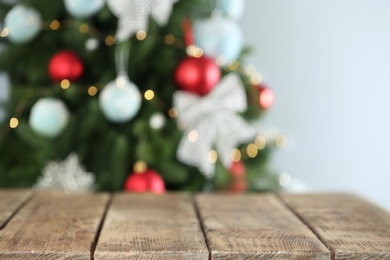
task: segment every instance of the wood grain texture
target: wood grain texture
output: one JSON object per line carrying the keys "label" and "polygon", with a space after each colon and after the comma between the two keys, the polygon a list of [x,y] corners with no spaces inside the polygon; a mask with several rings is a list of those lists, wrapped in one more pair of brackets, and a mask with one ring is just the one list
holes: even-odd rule
{"label": "wood grain texture", "polygon": [[0,231],[0,259],[90,259],[90,251],[109,197],[107,194],[67,194],[60,192],[39,192],[32,200],[15,215],[4,229]]}
{"label": "wood grain texture", "polygon": [[375,259],[390,259],[390,214],[383,209],[363,199],[351,194],[297,194],[295,195],[281,195],[281,198],[296,212],[298,216],[312,228],[321,239],[333,252],[334,259],[348,259],[352,260]]}
{"label": "wood grain texture", "polygon": [[31,197],[33,192],[30,190],[13,190],[1,189],[0,192],[0,228],[1,230],[13,215],[27,199]]}
{"label": "wood grain texture", "polygon": [[213,259],[322,259],[330,259],[330,253],[327,249],[317,238],[293,213],[289,211],[277,197],[271,194],[243,195],[219,194],[217,195],[197,195],[196,200],[199,211]]}
{"label": "wood grain texture", "polygon": [[114,197],[106,217],[96,249],[94,257],[98,259],[208,259],[209,255],[193,205],[192,197],[182,194],[166,194],[162,195],[144,194],[117,194]]}

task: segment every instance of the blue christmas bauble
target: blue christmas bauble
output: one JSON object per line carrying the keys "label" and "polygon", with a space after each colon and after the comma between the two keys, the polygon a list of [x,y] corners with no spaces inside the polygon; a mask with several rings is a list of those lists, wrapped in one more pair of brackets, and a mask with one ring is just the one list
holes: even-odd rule
{"label": "blue christmas bauble", "polygon": [[13,43],[19,44],[28,42],[32,39],[39,33],[41,29],[42,19],[40,13],[33,8],[22,5],[17,5],[11,9],[7,14],[4,21],[4,26],[8,28],[9,32],[7,38]]}
{"label": "blue christmas bauble", "polygon": [[65,6],[68,13],[77,18],[86,18],[91,16],[97,13],[104,6],[105,2],[104,0],[64,0]]}
{"label": "blue christmas bauble", "polygon": [[61,100],[54,98],[49,97],[45,97],[38,100],[33,106],[30,114],[29,123],[32,129],[36,132],[44,136],[49,137],[54,137],[60,134],[66,125],[69,119],[69,112],[65,104]]}
{"label": "blue christmas bauble", "polygon": [[237,59],[243,46],[243,34],[241,29],[235,21],[221,17],[214,17],[204,20],[200,20],[195,22],[194,26],[195,40],[195,44],[199,47],[203,49],[204,53],[208,56],[219,59],[223,64],[229,63]]}
{"label": "blue christmas bauble", "polygon": [[130,120],[137,114],[140,109],[142,100],[140,92],[135,84],[127,80],[120,82],[118,79],[111,82],[104,88],[99,97],[100,106],[104,114],[109,121],[115,123],[124,123]]}
{"label": "blue christmas bauble", "polygon": [[224,15],[236,20],[238,20],[242,17],[245,7],[245,0],[217,0],[217,4],[216,9],[218,10]]}

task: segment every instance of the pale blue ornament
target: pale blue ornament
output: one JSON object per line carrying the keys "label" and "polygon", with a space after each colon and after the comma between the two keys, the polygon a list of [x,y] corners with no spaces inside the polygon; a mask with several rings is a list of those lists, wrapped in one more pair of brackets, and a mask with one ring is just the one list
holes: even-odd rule
{"label": "pale blue ornament", "polygon": [[25,43],[31,40],[39,33],[41,29],[42,19],[40,13],[33,8],[22,5],[17,5],[11,9],[7,14],[4,21],[4,26],[8,28],[9,32],[7,38],[13,43],[18,44]]}
{"label": "pale blue ornament", "polygon": [[194,25],[195,40],[195,44],[203,50],[206,55],[219,60],[223,64],[229,63],[237,59],[243,47],[243,34],[241,28],[235,21],[222,17],[213,17],[208,19],[196,21]]}
{"label": "pale blue ornament", "polygon": [[53,137],[58,136],[67,124],[69,119],[69,112],[65,104],[61,100],[54,98],[49,97],[45,97],[38,100],[33,106],[30,114],[29,123],[32,129],[39,134],[48,137]]}
{"label": "pale blue ornament", "polygon": [[115,123],[124,123],[130,120],[137,114],[140,109],[142,100],[141,95],[136,85],[128,80],[126,77],[120,77],[120,75],[117,79],[107,84],[99,96],[99,100],[100,106],[104,114],[109,121]]}
{"label": "pale blue ornament", "polygon": [[105,0],[64,0],[64,2],[67,12],[74,17],[79,18],[86,18],[91,16],[95,14],[101,10],[105,3]]}
{"label": "pale blue ornament", "polygon": [[238,20],[241,18],[244,12],[245,8],[245,0],[217,0],[217,2],[216,9],[222,13],[224,15],[233,19]]}

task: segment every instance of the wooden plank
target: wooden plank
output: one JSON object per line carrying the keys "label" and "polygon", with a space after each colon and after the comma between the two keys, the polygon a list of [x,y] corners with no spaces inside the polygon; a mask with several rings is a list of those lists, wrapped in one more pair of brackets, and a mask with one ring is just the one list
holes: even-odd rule
{"label": "wooden plank", "polygon": [[326,248],[308,228],[290,211],[286,208],[283,204],[275,195],[266,194],[233,195],[225,194],[197,195],[196,200],[199,211],[213,259],[326,259],[330,259],[330,253]]}
{"label": "wooden plank", "polygon": [[91,254],[90,251],[95,239],[109,196],[106,194],[67,194],[60,192],[40,192],[24,207],[11,220],[4,229],[0,231],[0,259],[90,259]]}
{"label": "wooden plank", "polygon": [[0,192],[0,228],[1,230],[13,215],[28,199],[32,194],[33,192],[30,190],[21,190],[1,189]]}
{"label": "wooden plank", "polygon": [[165,194],[161,195],[145,194],[117,194],[114,197],[106,217],[96,249],[94,257],[96,259],[196,259],[208,259],[209,254],[205,242],[193,205],[192,198],[184,194]]}
{"label": "wooden plank", "polygon": [[390,259],[390,214],[383,209],[363,199],[351,194],[312,194],[308,195],[300,194],[295,195],[282,195],[281,197],[300,217],[304,221],[314,230],[321,239],[332,251],[333,255],[333,259]]}

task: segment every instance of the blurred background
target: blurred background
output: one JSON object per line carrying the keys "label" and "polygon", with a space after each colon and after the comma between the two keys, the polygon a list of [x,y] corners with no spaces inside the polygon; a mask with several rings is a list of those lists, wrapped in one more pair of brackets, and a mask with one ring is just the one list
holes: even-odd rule
{"label": "blurred background", "polygon": [[273,161],[274,167],[289,172],[293,179],[301,180],[309,189],[329,191],[351,191],[363,195],[390,210],[390,154],[389,150],[390,142],[389,101],[390,89],[389,85],[390,65],[390,2],[385,0],[366,1],[362,0],[327,1],[287,0],[248,0],[245,14],[241,21],[247,43],[253,46],[255,51],[246,61],[254,64],[274,90],[276,98],[274,106],[265,119],[265,126],[277,126],[290,137],[289,149],[275,153]]}

